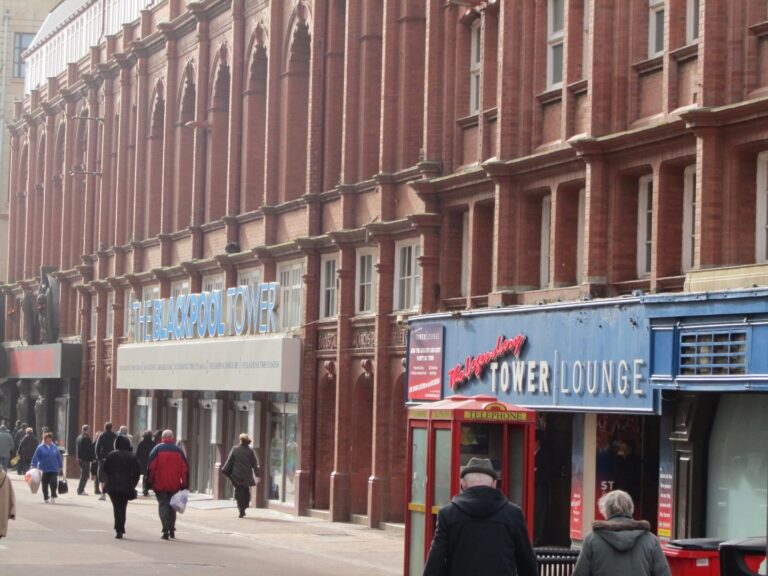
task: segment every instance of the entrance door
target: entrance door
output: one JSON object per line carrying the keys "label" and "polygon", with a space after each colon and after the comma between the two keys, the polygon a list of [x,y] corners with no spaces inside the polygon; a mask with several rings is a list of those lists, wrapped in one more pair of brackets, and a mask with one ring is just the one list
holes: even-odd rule
{"label": "entrance door", "polygon": [[208,403],[199,403],[195,409],[194,425],[195,429],[193,437],[195,444],[192,456],[193,466],[191,477],[191,490],[201,493],[212,494],[212,471],[214,463],[214,447],[211,443],[212,435],[212,423],[213,411]]}
{"label": "entrance door", "polygon": [[270,432],[269,445],[269,499],[286,503],[293,503],[295,495],[295,475],[297,459],[298,410],[297,395],[273,394],[270,398],[270,421],[269,428]]}
{"label": "entrance door", "polygon": [[[230,446],[235,446],[239,444],[239,435],[242,433],[247,433],[252,434],[249,430],[249,411],[238,409],[237,402],[233,411],[232,426],[232,431],[230,435],[232,442],[230,442]],[[226,482],[225,496],[229,499],[234,498],[234,487],[231,482]]]}

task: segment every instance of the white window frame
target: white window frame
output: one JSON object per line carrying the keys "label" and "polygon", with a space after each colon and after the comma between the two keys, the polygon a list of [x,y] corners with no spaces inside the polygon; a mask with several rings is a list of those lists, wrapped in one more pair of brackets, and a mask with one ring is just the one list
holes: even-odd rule
{"label": "white window frame", "polygon": [[[262,281],[262,269],[260,265],[256,267],[237,271],[237,287],[244,286],[252,290],[256,289]],[[235,300],[235,318],[241,318],[243,313],[243,308],[245,305],[242,299],[239,298]]]}
{"label": "white window frame", "polygon": [[[638,179],[637,224],[637,278],[648,277],[651,273],[653,249],[652,223],[653,217],[653,175],[646,175]],[[649,218],[651,230],[649,232]]]}
{"label": "white window frame", "polygon": [[577,211],[577,243],[576,266],[576,285],[581,284],[584,280],[584,260],[585,232],[586,210],[586,188],[580,188],[579,193]]}
{"label": "white window frame", "polygon": [[465,211],[462,216],[462,237],[461,260],[460,293],[461,297],[466,297],[469,291],[468,287],[469,273],[469,243],[470,221],[470,211]]}
{"label": "white window frame", "polygon": [[649,12],[649,19],[648,50],[648,57],[653,58],[664,53],[664,41],[665,31],[663,28],[664,24],[662,22],[662,46],[658,48],[656,44],[657,28],[657,16],[660,11],[662,15],[662,20],[665,16],[665,0],[648,0]]}
{"label": "white window frame", "polygon": [[687,0],[686,29],[686,43],[691,44],[697,42],[699,38],[700,10],[700,0]]}
{"label": "white window frame", "polygon": [[684,173],[683,223],[682,226],[682,264],[681,269],[684,274],[694,267],[695,259],[695,225],[697,206],[697,199],[696,188],[697,182],[696,165],[692,165],[685,168]]}
{"label": "white window frame", "polygon": [[590,15],[591,0],[584,0],[583,9],[583,49],[582,78],[587,80],[590,68],[589,47],[591,24]]}
{"label": "white window frame", "polygon": [[[156,284],[157,285],[148,285],[142,287],[142,294],[140,311],[142,315],[147,315],[147,303],[160,298],[160,286]],[[140,341],[144,341],[146,335],[142,332],[141,334],[136,334],[133,336]],[[145,323],[142,328],[143,330],[147,330],[147,324]]]}
{"label": "white window frame", "polygon": [[99,297],[97,293],[93,293],[91,296],[90,325],[89,330],[89,339],[94,341],[97,337],[98,310],[97,306]]}
{"label": "white window frame", "polygon": [[123,295],[124,300],[123,319],[123,336],[129,338],[129,340],[135,339],[134,329],[135,327],[135,318],[133,308],[133,304],[135,300],[134,293],[132,288],[126,288]]}
{"label": "white window frame", "polygon": [[395,246],[394,302],[394,310],[401,311],[418,310],[420,303],[420,265],[418,261],[420,254],[420,240],[398,241]]}
{"label": "white window frame", "polygon": [[321,256],[320,293],[320,319],[332,319],[337,317],[338,279],[337,275],[338,265],[338,259],[336,254]]}
{"label": "white window frame", "polygon": [[768,151],[763,151],[758,156],[756,194],[756,262],[760,263],[768,261]]}
{"label": "white window frame", "polygon": [[541,289],[549,287],[550,283],[551,239],[552,198],[551,194],[547,194],[541,200],[540,253],[540,272],[539,281]]}
{"label": "white window frame", "polygon": [[[371,314],[375,312],[376,300],[376,273],[375,269],[377,258],[377,251],[373,248],[362,248],[357,250],[356,255],[355,306],[356,314]],[[370,277],[363,265],[363,259],[370,259]],[[364,292],[366,297],[361,296]]]}
{"label": "white window frame", "polygon": [[296,260],[282,263],[277,266],[277,277],[280,288],[280,303],[278,311],[280,318],[280,323],[283,331],[291,330],[300,328],[302,319],[303,289],[303,260]]}
{"label": "white window frame", "polygon": [[[547,19],[547,40],[548,44],[547,57],[547,89],[554,89],[561,88],[563,84],[563,78],[565,74],[564,61],[564,38],[565,16],[565,0],[548,0]],[[558,49],[560,54],[560,71],[561,77],[557,80],[554,78],[555,68],[554,62],[555,58],[555,54]],[[561,4],[563,12],[560,19],[562,25],[559,29],[555,29],[555,8]]]}
{"label": "white window frame", "polygon": [[107,296],[106,322],[105,339],[111,339],[113,331],[114,325],[114,308],[115,296],[114,292],[110,291]]}
{"label": "white window frame", "polygon": [[481,21],[478,17],[473,23],[470,29],[470,67],[469,71],[470,87],[469,114],[473,115],[478,113],[480,109],[480,99],[482,87],[482,32]]}

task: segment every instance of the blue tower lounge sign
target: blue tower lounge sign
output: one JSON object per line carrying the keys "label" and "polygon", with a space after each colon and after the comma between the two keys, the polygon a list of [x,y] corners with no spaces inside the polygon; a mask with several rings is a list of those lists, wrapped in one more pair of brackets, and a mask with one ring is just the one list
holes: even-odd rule
{"label": "blue tower lounge sign", "polygon": [[444,327],[443,375],[443,396],[454,394],[491,394],[503,400],[525,407],[556,410],[631,412],[659,412],[657,397],[649,383],[650,332],[643,305],[636,299],[627,298],[583,303],[517,307],[510,309],[464,313],[458,318],[447,315],[432,315],[414,319],[411,323],[411,330],[426,323]]}

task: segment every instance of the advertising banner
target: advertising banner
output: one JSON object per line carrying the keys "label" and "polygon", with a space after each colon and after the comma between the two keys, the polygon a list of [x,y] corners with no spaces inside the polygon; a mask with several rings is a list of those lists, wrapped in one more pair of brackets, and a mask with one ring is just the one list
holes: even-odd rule
{"label": "advertising banner", "polygon": [[672,538],[674,523],[674,456],[672,444],[668,439],[671,437],[673,429],[673,420],[671,416],[666,416],[661,418],[660,429],[660,437],[665,440],[661,442],[659,453],[659,494],[657,524],[657,533],[660,540],[667,541]]}
{"label": "advertising banner", "polygon": [[583,526],[583,503],[584,497],[583,492],[584,470],[584,428],[583,423],[584,415],[577,415],[576,418],[581,418],[581,425],[574,426],[574,431],[572,439],[572,465],[570,511],[570,537],[575,540],[583,540],[584,535]]}
{"label": "advertising banner", "polygon": [[439,324],[422,324],[412,329],[409,336],[408,369],[408,401],[425,401],[441,399],[443,355],[443,326]]}

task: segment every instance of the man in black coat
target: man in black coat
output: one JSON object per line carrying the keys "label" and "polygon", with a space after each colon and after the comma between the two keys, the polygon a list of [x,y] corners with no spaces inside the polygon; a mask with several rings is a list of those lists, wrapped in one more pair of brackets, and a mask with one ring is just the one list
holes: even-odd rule
{"label": "man in black coat", "polygon": [[497,576],[537,576],[537,565],[522,511],[519,507],[509,501],[496,487],[498,476],[489,459],[472,458],[462,470],[460,484],[462,492],[439,511],[436,529],[424,570],[424,576],[465,576],[469,574],[487,574]]}
{"label": "man in black coat", "polygon": [[98,462],[97,482],[101,484],[101,495],[99,500],[106,500],[106,495],[103,484],[107,481],[103,469],[103,464],[107,456],[115,447],[115,441],[117,436],[112,430],[112,423],[106,421],[103,432],[99,435],[95,445],[96,458]]}
{"label": "man in black coat", "polygon": [[139,463],[137,457],[132,451],[131,441],[125,436],[117,436],[115,443],[115,450],[108,454],[103,465],[103,469],[106,479],[104,490],[108,493],[113,506],[115,538],[122,539],[125,532],[126,513],[128,501],[133,500],[137,497],[136,488],[140,474]]}
{"label": "man in black coat", "polygon": [[150,454],[156,444],[153,433],[151,431],[147,431],[143,434],[143,438],[139,443],[136,451],[141,473],[143,477],[142,484],[142,492],[144,496],[148,496],[149,489],[147,468]]}
{"label": "man in black coat", "polygon": [[80,468],[80,478],[77,490],[77,495],[86,495],[85,488],[90,475],[91,463],[96,459],[96,455],[93,442],[90,436],[89,430],[89,426],[86,424],[82,426],[82,431],[76,440],[76,445],[77,457]]}

